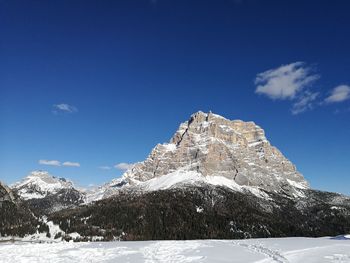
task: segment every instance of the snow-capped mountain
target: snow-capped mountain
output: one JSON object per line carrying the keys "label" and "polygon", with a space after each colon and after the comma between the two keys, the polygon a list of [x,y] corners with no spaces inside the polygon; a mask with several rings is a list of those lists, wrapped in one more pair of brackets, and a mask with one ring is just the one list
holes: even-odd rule
{"label": "snow-capped mountain", "polygon": [[264,130],[253,122],[246,122],[239,120],[229,120],[219,115],[210,112],[206,113],[199,111],[191,116],[189,120],[181,124],[169,143],[159,144],[155,147],[145,161],[135,164],[132,168],[125,172],[122,178],[116,179],[100,188],[90,196],[89,200],[98,200],[113,195],[121,189],[129,189],[145,191],[151,191],[183,186],[208,184],[225,186],[238,191],[247,190],[259,194],[260,188],[270,192],[283,193],[293,196],[302,194],[298,189],[308,189],[309,185],[302,175],[298,172],[293,164],[275,147],[270,144],[265,135]]}
{"label": "snow-capped mountain", "polygon": [[27,176],[19,182],[15,183],[11,187],[22,199],[27,200],[28,204],[33,208],[42,210],[46,213],[56,211],[61,209],[79,205],[80,204],[85,202],[85,193],[74,187],[74,184],[70,181],[64,178],[58,178],[50,174],[46,171],[33,171]]}
{"label": "snow-capped mountain", "polygon": [[[78,191],[70,181],[54,177],[43,171],[36,171],[14,186],[13,197],[18,192],[25,200],[24,205],[29,206],[31,212],[39,218],[47,215],[47,222],[51,222],[65,233],[73,233],[77,240],[96,240],[96,237],[103,240],[188,239],[213,239],[297,236],[332,236],[348,233],[350,226],[350,198],[339,194],[319,191],[310,189],[308,184],[292,163],[276,148],[268,141],[262,128],[252,122],[231,121],[212,113],[197,112],[191,116],[189,120],[181,124],[169,143],[159,144],[154,148],[146,160],[136,164],[120,178],[115,179],[93,191],[85,192]],[[16,214],[3,215],[0,210],[0,219],[13,224]],[[12,198],[8,191],[0,189],[0,198]],[[0,233],[11,233],[12,228],[6,228],[3,232],[0,225]],[[18,204],[3,201],[13,207]],[[37,228],[45,232],[45,226]],[[28,230],[24,229],[16,231],[22,233]],[[39,226],[37,221],[31,226]]]}
{"label": "snow-capped mountain", "polygon": [[11,187],[16,190],[19,195],[25,200],[32,199],[38,199],[43,198],[50,194],[55,194],[60,191],[64,189],[73,189],[74,187],[72,182],[67,180],[63,178],[58,178],[49,174],[47,171],[37,170],[38,171],[33,171],[23,179],[21,181],[14,184]]}

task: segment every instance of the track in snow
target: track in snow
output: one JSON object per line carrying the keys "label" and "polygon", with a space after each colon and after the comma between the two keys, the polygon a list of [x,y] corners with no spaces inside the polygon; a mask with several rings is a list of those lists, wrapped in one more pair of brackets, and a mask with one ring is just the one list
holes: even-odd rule
{"label": "track in snow", "polygon": [[262,254],[267,257],[278,263],[289,263],[288,259],[285,258],[279,251],[268,248],[264,246],[260,243],[261,244],[255,243],[248,243],[239,241],[239,242],[234,241],[233,244],[236,245],[246,248],[251,251],[254,252]]}

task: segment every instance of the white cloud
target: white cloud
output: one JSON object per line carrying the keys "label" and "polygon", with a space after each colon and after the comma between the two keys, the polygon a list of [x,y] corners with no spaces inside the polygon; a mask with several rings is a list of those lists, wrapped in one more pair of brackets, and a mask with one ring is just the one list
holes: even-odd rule
{"label": "white cloud", "polygon": [[45,165],[56,166],[63,166],[76,167],[80,167],[80,164],[77,162],[72,162],[68,161],[61,163],[60,161],[56,160],[45,160],[41,159],[40,161],[39,159],[39,164]]}
{"label": "white cloud", "polygon": [[113,166],[116,167],[114,168],[124,171],[130,169],[132,167],[133,167],[134,164],[124,163],[120,163]]}
{"label": "white cloud", "polygon": [[43,159],[39,160],[39,164],[46,165],[55,166],[59,166],[61,165],[60,161],[56,160],[41,160]]}
{"label": "white cloud", "polygon": [[99,169],[105,170],[109,170],[112,168],[109,166],[100,166]]}
{"label": "white cloud", "polygon": [[313,108],[313,103],[317,98],[319,95],[318,91],[314,93],[307,91],[305,93],[298,97],[297,101],[293,104],[293,106],[291,110],[292,114],[295,115],[299,114]]}
{"label": "white cloud", "polygon": [[53,112],[56,113],[73,113],[78,111],[76,107],[65,103],[60,103],[62,104],[57,104],[53,105]]}
{"label": "white cloud", "polygon": [[339,85],[332,90],[331,93],[325,100],[326,103],[333,103],[342,102],[346,100],[350,99],[350,86],[346,85]]}
{"label": "white cloud", "polygon": [[62,163],[63,166],[74,167],[80,167],[80,163],[76,162],[73,162],[67,161]]}
{"label": "white cloud", "polygon": [[319,75],[312,73],[312,69],[310,67],[306,66],[304,62],[295,62],[290,64],[281,66],[277,68],[273,69],[257,74],[255,81],[256,86],[256,93],[265,95],[272,99],[279,99],[283,100],[288,99],[293,99],[302,91],[311,84],[311,83],[319,78]]}

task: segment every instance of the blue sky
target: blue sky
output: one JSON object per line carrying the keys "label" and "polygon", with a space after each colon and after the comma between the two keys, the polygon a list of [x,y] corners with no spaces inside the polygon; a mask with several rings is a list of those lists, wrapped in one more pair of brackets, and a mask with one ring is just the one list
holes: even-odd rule
{"label": "blue sky", "polygon": [[350,15],[350,3],[346,1],[256,1],[251,0],[189,1],[154,0],[150,1],[31,1],[1,0],[0,6],[0,180],[10,184],[36,169],[47,170],[57,176],[68,177],[80,185],[101,184],[121,175],[126,164],[144,160],[156,143],[168,141],[180,123],[188,119],[193,112],[210,110],[231,119],[252,120],[264,128],[268,139],[294,163],[314,188],[350,194],[350,99]]}

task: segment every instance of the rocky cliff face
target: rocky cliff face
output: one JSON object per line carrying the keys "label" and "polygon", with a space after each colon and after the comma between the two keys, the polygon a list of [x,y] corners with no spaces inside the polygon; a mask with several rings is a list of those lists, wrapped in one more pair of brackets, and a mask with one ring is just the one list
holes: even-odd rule
{"label": "rocky cliff face", "polygon": [[29,233],[35,233],[38,222],[29,209],[26,204],[21,201],[16,194],[11,191],[11,189],[4,184],[0,182],[0,236],[14,235],[18,236],[22,236]]}
{"label": "rocky cliff face", "polygon": [[108,197],[120,189],[136,185],[142,189],[155,190],[168,188],[186,184],[200,183],[218,184],[237,189],[262,189],[269,192],[284,193],[291,196],[301,195],[299,189],[308,189],[309,185],[293,164],[275,147],[270,144],[265,135],[264,130],[253,122],[246,122],[239,120],[228,120],[221,116],[211,113],[197,112],[191,116],[189,120],[181,124],[169,143],[159,144],[154,148],[146,160],[136,164],[119,179],[113,181],[101,189],[106,195],[100,194],[100,196]]}
{"label": "rocky cliff face", "polygon": [[126,176],[142,181],[165,175],[185,167],[189,171],[195,171],[204,176],[222,176],[235,181],[239,185],[257,186],[269,190],[279,190],[286,185],[298,185],[303,188],[309,187],[307,183],[291,162],[283,156],[279,150],[271,145],[265,136],[264,130],[253,122],[244,122],[239,120],[231,121],[220,116],[210,113],[197,112],[186,122],[181,124],[179,128],[168,144],[157,145],[153,150],[147,160],[136,165]]}
{"label": "rocky cliff face", "polygon": [[15,198],[14,194],[12,193],[11,189],[4,184],[0,182],[0,207],[2,207],[3,202],[7,201],[10,202],[14,202]]}

